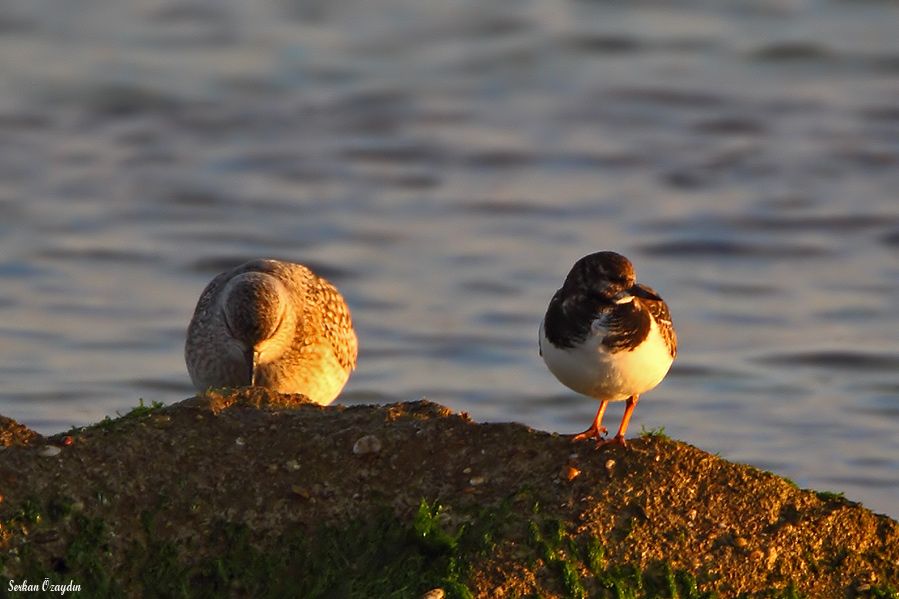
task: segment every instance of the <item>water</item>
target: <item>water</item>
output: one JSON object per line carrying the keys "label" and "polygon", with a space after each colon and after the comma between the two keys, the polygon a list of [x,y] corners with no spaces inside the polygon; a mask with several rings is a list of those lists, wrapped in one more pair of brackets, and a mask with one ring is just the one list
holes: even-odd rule
{"label": "water", "polygon": [[[659,290],[670,303],[681,339],[680,356],[666,382],[641,400],[630,429],[658,428],[711,452],[778,472],[806,487],[835,491],[899,518],[899,35],[899,9],[886,2],[769,1],[608,3],[599,1],[383,2],[193,2],[85,0],[76,4],[2,1],[0,38],[0,411],[44,433],[89,423],[146,401],[176,402],[192,393],[182,357],[184,331],[202,287],[218,272],[255,256],[305,261],[338,284],[353,309],[362,348],[358,367],[341,402],[409,401],[424,396],[486,421],[513,420],[560,433],[586,429],[597,405],[568,391],[553,379],[536,355],[536,328],[547,302],[576,258],[601,248],[618,250],[634,260],[639,278]],[[611,426],[622,414],[618,403],[608,410]]]}

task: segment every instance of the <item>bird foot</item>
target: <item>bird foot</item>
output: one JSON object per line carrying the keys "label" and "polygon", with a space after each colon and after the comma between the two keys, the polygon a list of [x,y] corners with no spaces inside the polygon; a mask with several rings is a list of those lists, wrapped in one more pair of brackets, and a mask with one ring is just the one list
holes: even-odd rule
{"label": "bird foot", "polygon": [[610,439],[597,439],[596,447],[599,448],[611,445],[617,445],[627,449],[628,447],[627,443],[623,435],[620,434]]}
{"label": "bird foot", "polygon": [[602,438],[608,432],[606,427],[599,427],[591,426],[590,428],[573,436],[571,441],[578,441],[588,439],[596,439],[600,444],[606,441]]}

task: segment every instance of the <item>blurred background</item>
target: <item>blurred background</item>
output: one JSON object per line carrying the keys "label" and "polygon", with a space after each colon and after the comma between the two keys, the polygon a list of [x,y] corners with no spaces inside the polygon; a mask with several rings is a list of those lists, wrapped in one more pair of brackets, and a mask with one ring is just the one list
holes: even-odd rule
{"label": "blurred background", "polygon": [[[217,0],[0,0],[0,412],[47,434],[125,412],[142,400],[172,403],[192,394],[183,359],[183,334],[201,290],[214,275],[252,257],[274,257],[307,263],[338,285],[353,310],[361,345],[359,365],[340,403],[391,402],[429,398],[484,421],[514,421],[565,434],[586,429],[598,405],[561,387],[537,357],[537,327],[547,303],[576,258],[599,249],[614,249],[633,259],[639,277],[668,299],[680,336],[680,356],[666,382],[642,399],[630,432],[664,427],[667,434],[728,458],[773,470],[805,487],[842,492],[876,510],[899,518],[899,34],[899,6],[887,1],[761,1],[439,0]],[[624,406],[615,403],[606,417],[616,427]]]}

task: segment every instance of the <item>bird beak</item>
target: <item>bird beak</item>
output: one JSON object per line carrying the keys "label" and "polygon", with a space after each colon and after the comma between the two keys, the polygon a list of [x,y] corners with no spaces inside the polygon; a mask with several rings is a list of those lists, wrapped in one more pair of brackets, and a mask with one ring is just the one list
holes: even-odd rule
{"label": "bird beak", "polygon": [[661,301],[661,297],[644,285],[638,283],[628,290],[626,293],[638,298],[659,301]]}
{"label": "bird beak", "polygon": [[244,350],[244,360],[246,365],[247,363],[249,370],[249,382],[250,386],[256,386],[257,371],[260,357],[260,352],[255,348],[250,348]]}

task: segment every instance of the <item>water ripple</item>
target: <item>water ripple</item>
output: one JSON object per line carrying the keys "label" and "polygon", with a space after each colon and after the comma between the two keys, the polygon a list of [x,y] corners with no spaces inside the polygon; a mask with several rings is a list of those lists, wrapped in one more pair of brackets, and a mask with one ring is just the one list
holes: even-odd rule
{"label": "water ripple", "polygon": [[703,257],[712,258],[735,257],[760,257],[778,259],[795,259],[824,258],[832,255],[833,251],[827,248],[812,245],[786,244],[767,244],[744,242],[729,240],[695,239],[691,240],[674,240],[638,245],[640,252],[651,256],[667,258],[684,257]]}
{"label": "water ripple", "polygon": [[757,357],[755,361],[763,364],[787,368],[798,366],[855,371],[881,371],[894,372],[899,371],[899,354],[880,354],[855,351],[835,350],[811,350],[805,351],[778,353],[773,353]]}

